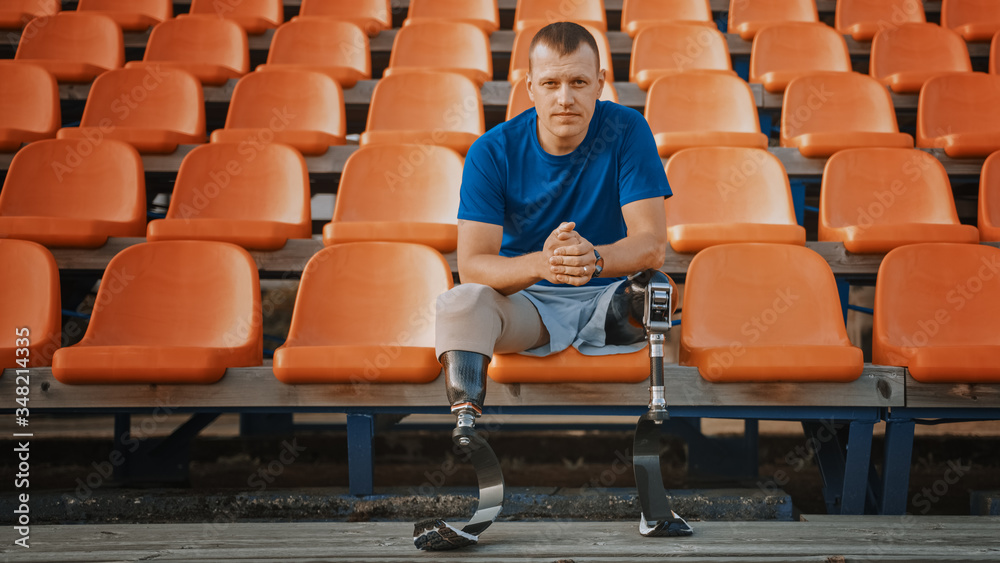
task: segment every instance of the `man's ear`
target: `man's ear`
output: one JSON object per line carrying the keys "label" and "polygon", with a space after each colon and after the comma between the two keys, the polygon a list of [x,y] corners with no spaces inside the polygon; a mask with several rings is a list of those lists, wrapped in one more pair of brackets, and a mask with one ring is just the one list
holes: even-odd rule
{"label": "man's ear", "polygon": [[525,77],[525,86],[527,90],[529,98],[533,103],[535,102],[532,87],[533,83],[530,71]]}
{"label": "man's ear", "polygon": [[605,69],[600,69],[598,75],[598,82],[599,100],[601,95],[603,95],[604,88],[605,84],[605,79],[606,73]]}

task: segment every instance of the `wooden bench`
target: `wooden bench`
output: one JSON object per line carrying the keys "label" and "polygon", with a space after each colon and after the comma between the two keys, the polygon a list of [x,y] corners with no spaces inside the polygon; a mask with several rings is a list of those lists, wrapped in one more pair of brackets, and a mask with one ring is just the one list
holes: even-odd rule
{"label": "wooden bench", "polygon": [[[448,413],[443,377],[428,384],[398,384],[389,386],[369,383],[286,385],[277,380],[268,366],[230,369],[218,383],[207,385],[64,385],[53,379],[50,368],[33,368],[19,382],[15,370],[5,370],[0,380],[0,396],[16,397],[15,387],[27,383],[32,413],[116,413],[116,439],[119,445],[135,441],[128,434],[130,413],[192,413],[192,418],[167,440],[184,447],[182,452],[159,452],[173,461],[185,458],[188,441],[223,412],[274,413],[327,412],[346,413],[351,494],[372,494],[372,442],[377,414]],[[673,418],[717,418],[802,421],[808,435],[829,450],[840,454],[821,459],[832,504],[843,514],[861,514],[864,508],[868,479],[873,426],[886,408],[904,405],[904,369],[867,365],[861,378],[849,383],[739,383],[713,384],[700,377],[696,368],[667,365],[668,405]],[[640,415],[646,411],[649,397],[646,382],[631,384],[501,384],[489,380],[485,426],[498,415],[502,417],[531,414],[564,415]],[[847,443],[840,443],[836,427],[847,424]],[[13,401],[0,412],[13,413]]]}

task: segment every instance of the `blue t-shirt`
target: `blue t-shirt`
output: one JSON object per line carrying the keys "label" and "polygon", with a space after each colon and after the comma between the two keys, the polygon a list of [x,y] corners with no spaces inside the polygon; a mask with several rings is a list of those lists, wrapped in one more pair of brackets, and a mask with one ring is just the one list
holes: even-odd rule
{"label": "blue t-shirt", "polygon": [[[638,111],[610,102],[598,101],[585,139],[572,153],[559,156],[548,154],[539,144],[536,127],[537,114],[534,107],[488,131],[472,145],[465,160],[458,218],[503,226],[501,256],[513,257],[542,250],[545,240],[563,222],[576,222],[576,231],[595,246],[610,244],[625,238],[627,233],[621,207],[637,200],[670,197],[671,191],[648,124]],[[606,285],[622,278],[595,278],[587,285]],[[542,279],[541,284],[554,285]]]}

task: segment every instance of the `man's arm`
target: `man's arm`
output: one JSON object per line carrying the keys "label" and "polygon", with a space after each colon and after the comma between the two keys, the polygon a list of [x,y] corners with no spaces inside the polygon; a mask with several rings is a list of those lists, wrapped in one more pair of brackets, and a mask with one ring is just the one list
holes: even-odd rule
{"label": "man's arm", "polygon": [[458,220],[458,263],[460,278],[463,283],[477,283],[489,286],[505,295],[511,295],[544,279],[554,283],[561,283],[557,279],[554,253],[556,249],[576,241],[573,223],[564,223],[551,233],[540,251],[516,257],[499,257],[502,241],[503,226],[466,220]]}
{"label": "man's arm", "polygon": [[[629,275],[649,268],[660,268],[665,260],[667,241],[665,212],[662,198],[656,197],[631,202],[621,208],[627,228],[626,237],[612,244],[596,247],[605,261],[602,277],[616,277]],[[574,230],[566,245],[553,249],[552,269],[556,282],[581,286],[591,279],[596,261],[593,245]]]}

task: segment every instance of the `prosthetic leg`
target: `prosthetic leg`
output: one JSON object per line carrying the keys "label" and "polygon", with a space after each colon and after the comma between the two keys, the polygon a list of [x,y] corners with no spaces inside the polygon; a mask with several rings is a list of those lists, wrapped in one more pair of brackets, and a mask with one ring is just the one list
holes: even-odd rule
{"label": "prosthetic leg", "polygon": [[485,396],[487,368],[489,358],[478,353],[463,351],[447,351],[441,357],[446,379],[446,387],[452,413],[457,416],[457,425],[453,432],[453,440],[464,456],[472,460],[479,484],[479,504],[470,521],[460,528],[439,519],[421,521],[414,525],[414,544],[418,549],[433,551],[449,550],[477,544],[479,535],[494,522],[501,510],[504,493],[504,484],[499,461],[490,446],[475,430],[475,421],[481,414]]}
{"label": "prosthetic leg", "polygon": [[635,433],[633,451],[633,467],[641,507],[640,534],[649,537],[672,536],[688,536],[693,534],[693,530],[682,518],[672,511],[667,500],[661,471],[659,447],[662,422],[669,419],[664,390],[664,356],[663,349],[666,333],[671,329],[672,287],[668,280],[662,281],[654,278],[646,287],[643,320],[649,344],[650,368],[650,399],[649,410],[639,418]]}

